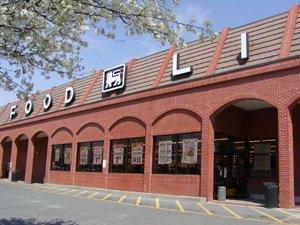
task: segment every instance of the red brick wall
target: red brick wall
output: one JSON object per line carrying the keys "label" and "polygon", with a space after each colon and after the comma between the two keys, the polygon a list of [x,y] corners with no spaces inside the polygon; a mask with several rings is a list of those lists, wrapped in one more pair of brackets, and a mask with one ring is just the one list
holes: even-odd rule
{"label": "red brick wall", "polygon": [[108,188],[111,189],[119,190],[130,191],[143,192],[144,190],[144,175],[142,174],[133,174],[115,173],[109,173],[107,179],[108,177]]}
{"label": "red brick wall", "polygon": [[[244,99],[260,99],[268,102],[278,109],[279,115],[278,127],[280,131],[279,170],[281,175],[280,192],[281,205],[291,207],[293,199],[289,194],[293,189],[292,185],[293,171],[289,172],[291,166],[285,162],[292,159],[293,153],[290,139],[291,135],[286,112],[289,106],[300,97],[300,71],[298,67],[299,62],[291,60],[287,62],[279,62],[273,65],[267,65],[221,76],[216,76],[206,79],[188,82],[167,87],[160,88],[122,97],[115,97],[102,102],[53,113],[3,126],[0,129],[0,140],[9,135],[15,141],[20,133],[25,133],[30,139],[38,131],[43,130],[49,135],[49,144],[70,143],[74,144],[72,153],[73,163],[71,172],[49,172],[50,165],[46,167],[49,173],[49,182],[56,183],[73,184],[77,182],[74,172],[76,155],[76,146],[78,137],[77,133],[84,124],[93,123],[99,124],[104,129],[105,153],[104,158],[108,160],[109,138],[124,138],[124,136],[138,136],[147,132],[150,137],[155,134],[197,131],[201,130],[201,125],[205,121],[209,123],[211,117],[221,108],[231,102]],[[147,190],[144,185],[148,185],[158,192],[162,192],[171,188],[169,176],[161,174],[159,183],[166,186],[157,187],[154,175],[149,174],[145,179],[143,175],[109,174],[106,168],[103,172],[105,187],[141,190]],[[206,172],[201,174],[198,185],[194,186],[197,182],[191,181],[193,185],[188,180],[190,176],[183,176],[182,186],[170,189],[169,193],[180,193],[186,195],[193,195],[201,189],[201,196],[211,197],[211,181],[213,166],[211,154],[208,159],[203,161],[204,165],[202,167]],[[206,146],[205,154],[211,153],[213,149],[213,138],[208,124],[206,129],[211,133],[205,135]],[[252,124],[266,123],[264,119],[254,117],[256,121],[246,126],[250,128]],[[250,133],[261,132],[264,136],[269,130],[257,130]],[[91,181],[87,178],[86,183],[82,180],[77,183],[85,184]],[[274,116],[266,119],[274,121]],[[289,193],[288,197],[284,198],[284,193]],[[272,131],[275,126],[272,121]],[[207,182],[207,188],[200,189],[206,185]],[[98,185],[102,184],[101,178]],[[51,156],[47,154],[48,160]],[[136,118],[131,120],[126,118]]]}
{"label": "red brick wall", "polygon": [[181,109],[176,109],[178,110],[173,110],[165,113],[157,118],[154,123],[153,126],[153,134],[155,135],[172,134],[181,133],[196,132],[200,132],[201,130],[201,122],[199,117],[194,113],[190,111]]}
{"label": "red brick wall", "polygon": [[154,193],[159,193],[175,195],[195,196],[199,196],[200,190],[199,183],[200,185],[200,176],[198,175],[163,175],[154,174],[152,177],[151,182],[150,191]]}
{"label": "red brick wall", "polygon": [[73,185],[73,177],[71,172],[67,171],[50,171],[49,174],[49,178],[48,183],[62,184],[69,185]]}
{"label": "red brick wall", "polygon": [[145,137],[146,132],[144,123],[138,119],[133,117],[127,117],[117,121],[110,129],[110,138],[113,139],[119,139],[137,137]]}
{"label": "red brick wall", "polygon": [[102,173],[90,172],[75,172],[74,175],[74,185],[82,186],[91,187],[105,188],[105,178]]}

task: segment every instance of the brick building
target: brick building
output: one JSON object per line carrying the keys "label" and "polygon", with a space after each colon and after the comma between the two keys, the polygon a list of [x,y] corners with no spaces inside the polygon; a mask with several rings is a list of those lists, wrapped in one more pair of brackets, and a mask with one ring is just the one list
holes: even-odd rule
{"label": "brick building", "polygon": [[17,172],[18,178],[28,183],[41,182],[98,187],[112,189],[205,197],[208,201],[213,199],[218,185],[226,185],[228,196],[254,198],[263,198],[263,183],[271,181],[279,184],[280,207],[292,208],[300,198],[300,25],[299,6],[294,6],[287,12],[240,27],[223,29],[217,38],[191,42],[187,47],[181,49],[173,46],[168,50],[138,59],[132,59],[123,67],[118,67],[103,71],[39,93],[31,97],[28,102],[19,101],[0,107],[0,161],[2,178],[10,178],[13,172]]}

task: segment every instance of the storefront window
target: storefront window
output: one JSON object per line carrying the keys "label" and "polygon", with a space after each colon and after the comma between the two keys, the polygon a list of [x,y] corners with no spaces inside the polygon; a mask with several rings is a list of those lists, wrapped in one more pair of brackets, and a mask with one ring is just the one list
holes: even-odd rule
{"label": "storefront window", "polygon": [[158,136],[154,137],[153,165],[153,173],[160,174],[200,174],[201,150],[201,133],[188,133],[186,134],[176,134],[172,135]]}
{"label": "storefront window", "polygon": [[250,140],[248,146],[249,144],[249,155],[250,173],[250,177],[261,178],[273,178],[277,177],[277,143],[276,139],[266,139],[262,140]]}
{"label": "storefront window", "polygon": [[52,148],[52,155],[51,166],[51,170],[56,171],[70,171],[71,159],[71,144],[62,144],[58,145],[53,145]]}
{"label": "storefront window", "polygon": [[228,171],[228,176],[236,177],[259,178],[273,178],[277,177],[277,139],[251,139],[249,140],[237,138],[233,136],[217,133],[215,135],[215,177],[218,177],[221,173],[219,170],[224,168],[225,166]]}
{"label": "storefront window", "polygon": [[102,172],[102,165],[103,145],[103,141],[100,141],[96,142],[88,142],[80,143],[78,144],[77,159],[77,164],[76,171],[81,172]]}
{"label": "storefront window", "polygon": [[110,154],[110,163],[109,172],[114,173],[143,173],[144,171],[144,156],[145,142],[145,138],[133,138],[129,139],[113,140],[111,141]]}

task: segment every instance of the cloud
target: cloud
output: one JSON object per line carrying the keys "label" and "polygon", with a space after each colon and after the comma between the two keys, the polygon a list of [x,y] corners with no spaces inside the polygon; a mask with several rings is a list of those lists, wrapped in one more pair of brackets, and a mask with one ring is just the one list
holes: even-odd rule
{"label": "cloud", "polygon": [[[175,13],[178,21],[188,23],[191,19],[195,19],[196,23],[194,24],[201,27],[204,21],[210,20],[209,19],[209,14],[210,14],[212,10],[204,7],[200,5],[199,1],[181,1]],[[182,30],[180,34],[183,37],[188,41],[196,39],[195,35],[194,35],[183,30]]]}

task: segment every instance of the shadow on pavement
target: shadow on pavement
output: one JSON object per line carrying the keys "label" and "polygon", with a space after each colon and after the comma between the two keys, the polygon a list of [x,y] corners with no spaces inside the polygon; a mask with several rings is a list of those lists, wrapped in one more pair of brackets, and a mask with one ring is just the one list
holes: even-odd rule
{"label": "shadow on pavement", "polygon": [[48,221],[38,221],[37,219],[33,218],[28,219],[16,218],[3,218],[1,219],[0,220],[0,225],[78,225],[78,223],[73,221],[66,221],[59,219],[55,219]]}

